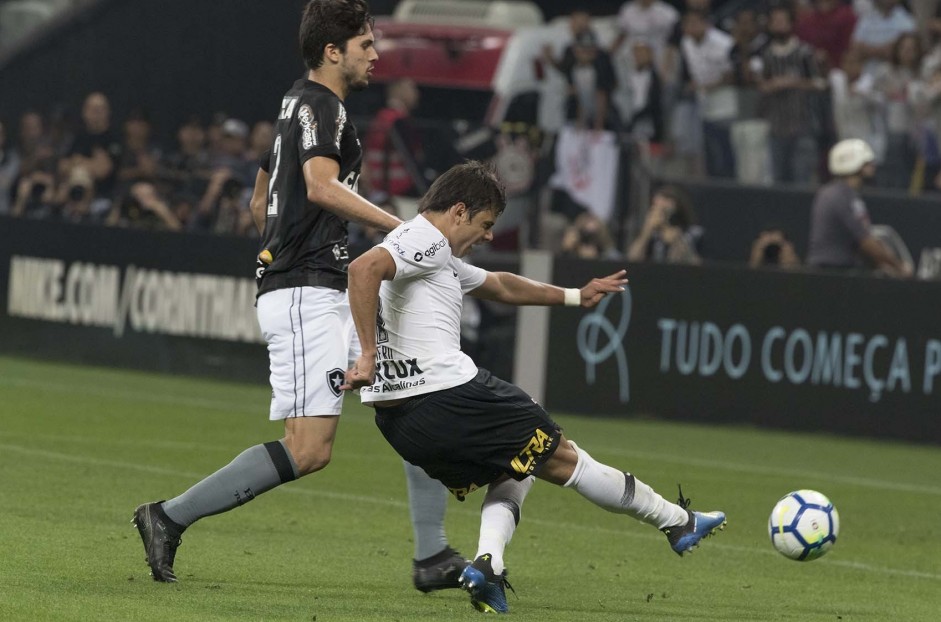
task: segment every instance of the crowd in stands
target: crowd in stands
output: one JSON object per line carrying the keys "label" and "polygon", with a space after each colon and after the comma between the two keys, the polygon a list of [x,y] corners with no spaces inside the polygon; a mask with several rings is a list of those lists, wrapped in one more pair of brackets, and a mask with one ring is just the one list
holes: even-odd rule
{"label": "crowd in stands", "polygon": [[709,0],[686,0],[682,12],[663,0],[628,0],[617,17],[618,32],[610,46],[601,44],[588,14],[577,10],[569,17],[572,42],[561,58],[554,58],[550,47],[543,52],[546,60],[565,75],[570,87],[569,121],[584,128],[622,130],[649,141],[675,165],[674,172],[683,175],[705,175],[748,182],[809,184],[826,181],[825,155],[832,144],[847,138],[862,138],[874,147],[881,170],[877,185],[919,192],[941,190],[939,136],[941,129],[941,6],[929,0],[918,2],[918,21],[899,0],[799,0],[772,4],[753,2],[717,23]]}
{"label": "crowd in stands", "polygon": [[[33,109],[22,114],[15,126],[8,128],[0,121],[0,215],[75,223],[256,237],[258,233],[248,207],[260,161],[273,142],[273,124],[263,120],[250,127],[246,122],[217,112],[207,123],[195,115],[187,119],[175,132],[175,146],[166,150],[155,141],[154,130],[145,109],[133,109],[119,122],[114,122],[110,103],[105,93],[88,93],[73,125],[67,122],[67,113],[50,118]],[[423,144],[407,125],[404,112],[414,107],[419,93],[413,81],[405,80],[390,86],[388,106],[379,111],[364,136],[365,164],[360,188],[382,207],[395,211],[393,196],[417,197],[428,184],[415,185],[412,174],[392,144],[402,136],[408,141],[400,146],[418,156]],[[352,245],[375,238],[376,232],[352,228]]]}
{"label": "crowd in stands", "polygon": [[152,126],[144,109],[131,110],[119,125],[112,120],[110,101],[102,92],[91,92],[85,99],[80,112],[81,121],[74,130],[35,111],[25,112],[14,129],[0,126],[0,213],[18,217],[115,226],[239,235],[257,235],[248,206],[261,154],[271,147],[273,127],[269,122],[258,122],[251,128],[243,121],[217,114],[207,125],[195,116],[178,127],[175,148],[164,151],[154,142]]}
{"label": "crowd in stands", "polygon": [[[567,124],[589,131],[610,130],[648,146],[667,178],[711,177],[749,183],[819,186],[832,179],[827,157],[834,145],[849,139],[861,139],[873,148],[876,178],[865,183],[914,195],[941,189],[941,5],[935,0],[917,0],[918,19],[898,0],[804,0],[744,3],[722,20],[716,18],[709,0],[687,0],[681,12],[663,0],[627,0],[620,9],[614,40],[603,44],[588,13],[576,9],[569,17],[570,42],[559,56],[557,47],[546,45],[542,59],[565,77],[568,87]],[[690,200],[680,188],[668,186],[655,191],[642,224],[626,249],[627,259],[698,264],[703,231],[697,224]],[[553,210],[565,215],[570,224],[562,239],[562,251],[586,257],[609,256],[613,252],[594,220],[564,199],[553,202]],[[771,225],[754,240],[749,265],[796,268],[801,262],[787,233]]]}
{"label": "crowd in stands", "polygon": [[[897,0],[799,0],[794,4],[749,4],[718,24],[708,0],[687,0],[681,11],[663,0],[628,0],[617,15],[617,35],[603,45],[589,14],[576,9],[569,18],[571,41],[559,56],[550,45],[542,50],[541,61],[563,74],[568,85],[567,124],[578,128],[613,131],[646,143],[682,176],[706,176],[762,183],[823,184],[829,177],[825,158],[831,146],[842,139],[861,138],[873,147],[880,185],[916,193],[941,189],[941,9],[924,9],[932,0],[922,0],[918,20]],[[13,127],[0,126],[0,214],[117,226],[257,236],[248,205],[260,156],[271,146],[273,126],[265,121],[250,125],[218,112],[207,123],[195,116],[179,126],[172,149],[158,147],[146,110],[135,109],[115,123],[107,96],[99,91],[86,96],[75,128],[30,110]],[[656,190],[641,228],[623,249],[617,249],[605,223],[583,206],[564,212],[569,225],[560,238],[559,252],[581,257],[611,257],[699,263],[699,230],[689,198],[677,187]],[[433,177],[421,150],[429,148],[410,121],[421,92],[411,80],[400,80],[386,88],[387,102],[362,134],[365,153],[363,184],[374,200],[394,209],[395,196],[418,197]],[[755,243],[751,265],[799,262],[782,231],[768,230]],[[376,236],[369,231],[355,233],[365,243]]]}

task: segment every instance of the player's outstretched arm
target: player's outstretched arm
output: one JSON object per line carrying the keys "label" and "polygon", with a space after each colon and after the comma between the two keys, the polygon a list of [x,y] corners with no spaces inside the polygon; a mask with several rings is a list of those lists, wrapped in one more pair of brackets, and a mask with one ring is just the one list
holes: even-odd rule
{"label": "player's outstretched arm", "polygon": [[386,248],[374,247],[352,262],[349,267],[348,289],[351,312],[361,345],[361,353],[356,362],[346,373],[345,384],[339,388],[349,390],[371,385],[375,378],[375,370],[377,347],[376,328],[380,282],[394,278],[396,269],[394,261]]}
{"label": "player's outstretched arm", "polygon": [[331,157],[315,156],[306,161],[303,168],[308,200],[319,205],[346,220],[374,227],[387,232],[401,224],[401,220],[393,216],[362,197],[346,184],[338,180],[340,169],[339,163]]}
{"label": "player's outstretched arm", "polygon": [[509,272],[488,272],[485,282],[479,287],[468,293],[474,297],[516,305],[536,305],[540,306],[559,305],[580,306],[586,308],[595,307],[606,294],[623,291],[627,281],[625,269],[611,275],[593,279],[581,289],[566,289],[549,284],[538,282]]}

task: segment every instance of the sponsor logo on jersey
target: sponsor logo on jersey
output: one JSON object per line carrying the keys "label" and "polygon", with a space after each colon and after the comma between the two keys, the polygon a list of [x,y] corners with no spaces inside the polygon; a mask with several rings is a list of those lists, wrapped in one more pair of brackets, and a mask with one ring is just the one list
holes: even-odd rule
{"label": "sponsor logo on jersey", "polygon": [[332,251],[336,261],[341,261],[348,260],[349,258],[348,248],[346,244],[337,243],[333,247]]}
{"label": "sponsor logo on jersey", "polygon": [[374,384],[362,389],[362,393],[373,393],[380,394],[406,390],[426,385],[426,379],[422,376],[425,372],[417,365],[417,358],[401,360],[394,359],[377,361],[376,366],[376,380]]}
{"label": "sponsor logo on jersey", "polygon": [[302,147],[306,150],[311,148],[317,145],[317,124],[314,118],[312,108],[307,104],[303,104],[298,111],[298,117],[302,130]]}
{"label": "sponsor logo on jersey", "polygon": [[345,178],[344,182],[353,192],[358,193],[358,187],[359,171],[353,171]]}
{"label": "sponsor logo on jersey", "polygon": [[335,141],[335,145],[337,149],[340,149],[341,140],[344,128],[347,121],[347,114],[345,108],[342,104],[338,104],[338,115],[336,123],[337,129]]}
{"label": "sponsor logo on jersey", "polygon": [[420,252],[416,252],[414,256],[414,261],[419,262],[421,262],[423,257],[422,253]]}
{"label": "sponsor logo on jersey", "polygon": [[335,396],[340,396],[341,392],[340,385],[341,387],[345,380],[345,375],[344,371],[338,368],[335,368],[325,373],[328,387]]}
{"label": "sponsor logo on jersey", "polygon": [[405,256],[405,250],[401,246],[397,240],[391,240],[387,243],[401,256]]}
{"label": "sponsor logo on jersey", "polygon": [[410,378],[423,374],[425,372],[417,365],[417,358],[401,360],[390,360],[378,361],[376,365],[377,379],[392,381]]}
{"label": "sponsor logo on jersey", "polygon": [[551,437],[540,429],[537,428],[534,435],[520,453],[510,461],[510,465],[517,473],[524,474],[532,473],[536,465],[537,457],[543,454],[551,449],[553,442]]}
{"label": "sponsor logo on jersey", "polygon": [[420,387],[426,384],[426,378],[420,378],[413,381],[406,380],[395,382],[381,382],[381,383],[362,388],[361,394],[366,394],[370,393],[379,394],[397,392]]}
{"label": "sponsor logo on jersey", "polygon": [[440,241],[436,242],[429,247],[423,254],[427,257],[434,257],[438,251],[446,247],[448,242],[443,237]]}
{"label": "sponsor logo on jersey", "polygon": [[278,119],[281,120],[288,120],[293,116],[293,112],[298,100],[298,97],[285,97],[282,101],[281,108]]}

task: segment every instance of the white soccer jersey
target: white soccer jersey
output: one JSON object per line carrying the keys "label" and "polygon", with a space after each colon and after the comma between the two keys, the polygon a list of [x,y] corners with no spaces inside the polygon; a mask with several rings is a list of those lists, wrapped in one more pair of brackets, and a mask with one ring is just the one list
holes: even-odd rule
{"label": "white soccer jersey", "polygon": [[377,328],[377,371],[375,384],[361,389],[361,399],[365,403],[404,398],[458,386],[473,379],[477,373],[477,366],[460,348],[460,321],[464,294],[483,285],[487,272],[453,257],[447,238],[421,214],[392,231],[379,246],[386,249],[393,257],[396,267],[395,277],[381,284]]}

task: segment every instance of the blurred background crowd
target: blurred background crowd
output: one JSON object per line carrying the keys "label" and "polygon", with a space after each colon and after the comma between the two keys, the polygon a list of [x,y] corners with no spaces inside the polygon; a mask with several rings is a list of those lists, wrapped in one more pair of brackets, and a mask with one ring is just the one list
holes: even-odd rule
{"label": "blurred background crowd", "polygon": [[[454,118],[459,103],[493,109],[493,103],[458,94],[445,104],[440,86],[391,73],[350,105],[366,150],[361,193],[407,217],[408,206],[447,165],[464,157],[493,157],[512,192],[537,198],[541,206],[531,211],[552,224],[538,241],[513,228],[509,251],[536,245],[575,256],[699,263],[705,231],[697,225],[695,196],[683,189],[684,180],[713,179],[760,186],[792,185],[816,188],[830,180],[826,154],[840,140],[859,137],[872,147],[876,167],[872,185],[912,197],[941,192],[941,5],[935,0],[864,0],[728,1],[708,0],[629,0],[566,13],[556,6],[553,35],[521,49],[504,48],[532,68],[537,80],[560,83],[559,124],[543,123],[544,114],[511,109],[491,122],[483,150],[467,127],[442,131],[435,115]],[[87,91],[80,106],[36,100],[14,118],[0,119],[0,214],[22,218],[256,237],[248,206],[259,158],[273,142],[271,118],[242,118],[214,110],[191,110],[177,127],[155,127],[147,101],[125,106],[116,114],[107,89]],[[620,178],[637,173],[625,167],[611,169],[613,210],[579,198],[558,180],[562,138],[565,131],[576,131],[583,141],[605,141],[642,164],[649,188],[641,197]],[[741,262],[792,267],[802,263],[785,230],[769,222]],[[12,20],[22,5],[58,3],[10,1],[0,3],[0,53],[15,51]],[[376,232],[355,231],[353,244],[374,239]],[[373,3],[392,10],[397,2]],[[531,109],[545,108],[546,101],[535,101]],[[383,58],[376,69],[382,79]]]}

